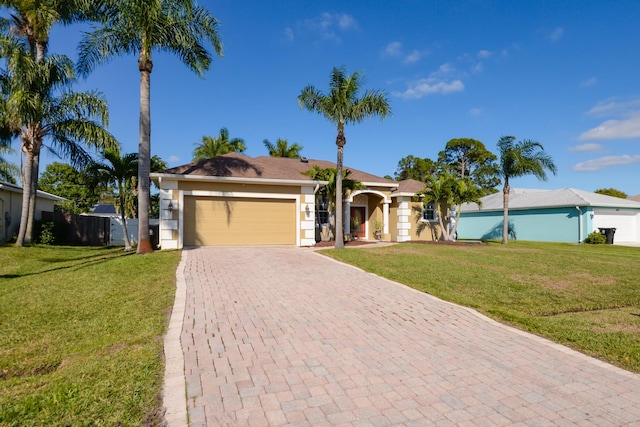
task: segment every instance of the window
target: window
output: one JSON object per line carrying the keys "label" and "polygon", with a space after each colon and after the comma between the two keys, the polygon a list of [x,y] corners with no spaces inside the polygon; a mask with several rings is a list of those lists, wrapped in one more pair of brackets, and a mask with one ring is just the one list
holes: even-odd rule
{"label": "window", "polygon": [[435,206],[436,205],[432,202],[429,203],[423,206],[422,217],[423,220],[432,222],[433,221],[437,221],[437,212]]}
{"label": "window", "polygon": [[316,207],[317,222],[319,226],[320,225],[329,223],[328,202],[325,198],[319,198]]}

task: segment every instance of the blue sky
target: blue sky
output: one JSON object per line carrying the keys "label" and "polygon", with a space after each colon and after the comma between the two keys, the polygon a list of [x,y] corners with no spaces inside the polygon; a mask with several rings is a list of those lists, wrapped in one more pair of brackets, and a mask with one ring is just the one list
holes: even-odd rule
{"label": "blue sky", "polygon": [[[495,154],[497,140],[504,135],[540,141],[560,170],[545,183],[531,177],[514,179],[511,186],[533,188],[576,188],[589,191],[610,186],[632,195],[639,194],[640,138],[640,39],[637,29],[640,6],[639,1],[426,1],[414,0],[324,1],[286,0],[269,2],[242,0],[199,1],[219,19],[225,57],[216,59],[202,80],[170,55],[155,53],[151,84],[152,151],[173,166],[190,162],[195,143],[205,135],[216,136],[222,127],[228,127],[231,136],[245,139],[248,156],[267,155],[262,140],[283,138],[303,146],[303,156],[336,161],[335,127],[320,115],[301,110],[296,97],[307,84],[326,92],[332,67],[345,66],[349,72],[360,71],[365,75],[365,89],[379,89],[388,93],[393,115],[384,121],[374,118],[346,128],[345,165],[379,175],[393,174],[400,159],[408,155],[435,158],[449,139],[464,137],[479,139]],[[139,77],[135,56],[123,56],[103,65],[76,86],[76,90],[96,89],[104,93],[110,103],[111,131],[121,142],[125,152],[137,152]],[[56,28],[51,37],[50,52],[67,54],[75,60],[81,27]],[[44,163],[57,160],[45,154]]]}

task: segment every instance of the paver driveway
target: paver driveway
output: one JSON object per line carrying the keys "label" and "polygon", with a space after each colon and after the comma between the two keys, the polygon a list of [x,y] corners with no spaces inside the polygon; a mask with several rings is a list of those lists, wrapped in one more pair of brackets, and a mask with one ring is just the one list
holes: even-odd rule
{"label": "paver driveway", "polygon": [[165,403],[170,426],[185,425],[184,385],[186,381],[189,426],[270,426],[293,425],[329,426],[454,425],[482,426],[505,425],[640,425],[640,377],[532,335],[502,325],[468,309],[448,303],[327,258],[309,249],[291,248],[201,248],[184,250],[178,276],[179,284],[172,329],[167,336],[167,376],[165,380]]}

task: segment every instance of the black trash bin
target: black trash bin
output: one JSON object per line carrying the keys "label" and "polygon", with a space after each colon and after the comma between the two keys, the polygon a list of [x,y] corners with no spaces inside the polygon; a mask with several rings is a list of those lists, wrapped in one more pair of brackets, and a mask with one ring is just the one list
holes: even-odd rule
{"label": "black trash bin", "polygon": [[600,233],[606,237],[606,244],[613,244],[614,242],[614,236],[616,229],[617,228],[599,228]]}
{"label": "black trash bin", "polygon": [[154,224],[156,225],[149,225],[150,242],[154,250],[158,249],[159,245],[159,224]]}

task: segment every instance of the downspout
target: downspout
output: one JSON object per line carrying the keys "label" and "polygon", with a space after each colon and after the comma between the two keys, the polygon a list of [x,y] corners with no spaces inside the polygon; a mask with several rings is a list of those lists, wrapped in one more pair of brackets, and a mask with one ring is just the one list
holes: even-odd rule
{"label": "downspout", "polygon": [[579,206],[574,207],[578,210],[579,214],[578,219],[578,223],[579,235],[578,244],[582,242],[582,212]]}

